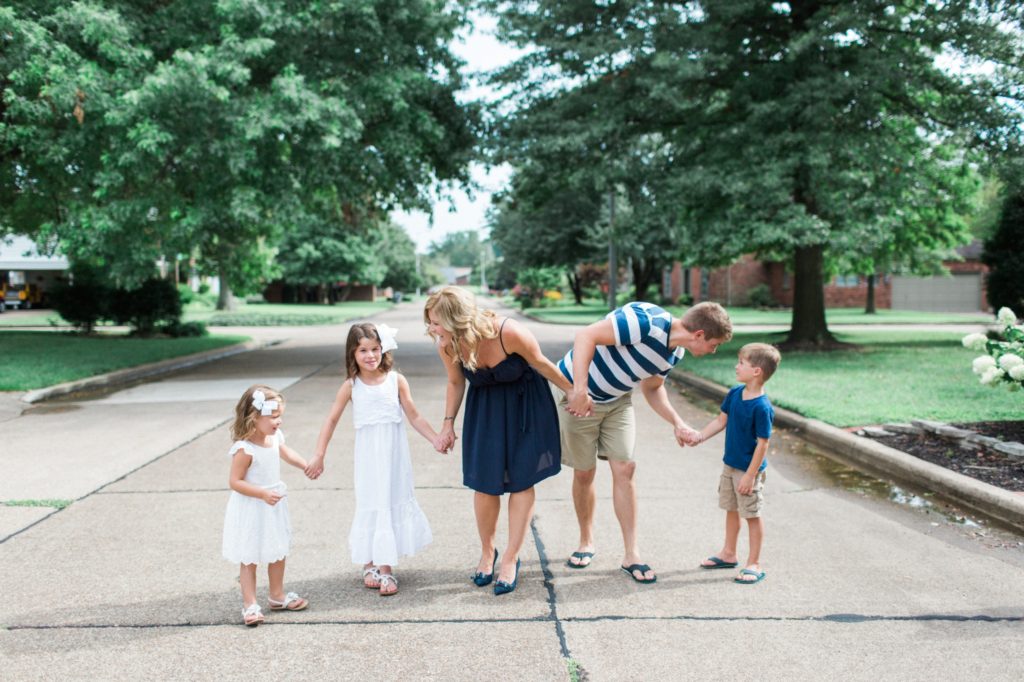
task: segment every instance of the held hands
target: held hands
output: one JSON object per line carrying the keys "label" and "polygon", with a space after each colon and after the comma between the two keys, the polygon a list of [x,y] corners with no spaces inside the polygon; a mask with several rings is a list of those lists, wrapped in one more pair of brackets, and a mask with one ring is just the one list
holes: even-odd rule
{"label": "held hands", "polygon": [[304,472],[307,477],[313,480],[317,479],[324,472],[323,456],[314,456],[305,467]]}
{"label": "held hands", "polygon": [[434,442],[434,446],[437,451],[442,454],[448,454],[454,446],[457,437],[455,436],[454,431],[446,429],[439,433],[436,440]]}
{"label": "held hands", "polygon": [[685,425],[674,427],[674,434],[679,446],[696,446],[703,442],[703,435],[699,432]]}
{"label": "held hands", "polygon": [[572,415],[578,417],[588,417],[593,415],[593,402],[586,390],[581,391],[574,391],[570,396],[565,410]]}

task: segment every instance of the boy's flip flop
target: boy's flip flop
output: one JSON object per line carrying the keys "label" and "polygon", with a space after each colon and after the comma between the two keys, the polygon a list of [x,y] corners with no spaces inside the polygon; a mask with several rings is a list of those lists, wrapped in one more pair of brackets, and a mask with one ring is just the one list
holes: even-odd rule
{"label": "boy's flip flop", "polygon": [[638,571],[642,574],[651,570],[650,566],[643,564],[633,564],[627,567],[625,566],[619,566],[625,572],[635,581],[639,583],[648,584],[655,583],[657,580],[657,575],[649,579],[641,577],[642,578],[637,578],[633,571]]}
{"label": "boy's flip flop", "polygon": [[[583,569],[591,565],[594,554],[593,552],[573,552],[570,559],[566,563],[567,566],[574,569]],[[573,563],[571,558],[575,558],[581,561],[587,559],[587,563]]]}
{"label": "boy's flip flop", "polygon": [[745,580],[738,576],[734,578],[734,582],[740,584],[755,584],[763,580],[766,576],[765,572],[760,572],[745,568],[740,571],[740,575],[747,575],[754,576],[755,580]]}
{"label": "boy's flip flop", "polygon": [[711,556],[704,561],[712,563],[709,564],[705,563],[701,563],[700,566],[703,569],[735,568],[738,564],[736,561],[728,562],[723,560],[716,556]]}

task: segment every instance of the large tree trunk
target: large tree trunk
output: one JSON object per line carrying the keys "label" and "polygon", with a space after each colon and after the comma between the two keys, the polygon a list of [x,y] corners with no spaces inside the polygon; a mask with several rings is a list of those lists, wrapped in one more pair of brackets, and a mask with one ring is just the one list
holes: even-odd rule
{"label": "large tree trunk", "polygon": [[835,340],[827,328],[825,313],[823,262],[824,245],[814,245],[797,248],[795,252],[793,312],[790,332],[785,344],[789,346],[809,346],[821,348],[835,344]]}
{"label": "large tree trunk", "polygon": [[865,314],[876,314],[875,287],[875,281],[876,277],[874,273],[867,276],[867,292],[865,308]]}
{"label": "large tree trunk", "polygon": [[632,269],[635,291],[635,300],[641,301],[645,301],[647,296],[647,290],[654,279],[656,267],[655,259],[651,258],[634,258],[632,262]]}
{"label": "large tree trunk", "polygon": [[576,273],[574,268],[570,268],[567,272],[567,278],[569,286],[573,293],[576,304],[579,305],[583,305],[582,292],[582,288],[579,277]]}
{"label": "large tree trunk", "polygon": [[222,258],[221,263],[218,267],[219,287],[219,291],[217,305],[217,310],[231,310],[235,309],[235,302],[230,287],[228,269]]}

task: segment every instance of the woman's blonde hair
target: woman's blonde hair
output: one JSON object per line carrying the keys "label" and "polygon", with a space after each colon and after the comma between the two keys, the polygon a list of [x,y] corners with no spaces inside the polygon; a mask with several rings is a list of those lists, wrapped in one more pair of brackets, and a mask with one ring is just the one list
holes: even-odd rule
{"label": "woman's blonde hair", "polygon": [[239,400],[235,408],[235,417],[230,429],[232,440],[245,440],[255,432],[255,421],[260,415],[260,411],[253,404],[253,394],[257,391],[262,391],[266,400],[273,400],[278,402],[278,409],[284,408],[284,397],[276,390],[267,386],[257,384],[248,388]]}
{"label": "woman's blonde hair", "polygon": [[[491,310],[479,310],[472,294],[460,287],[448,286],[433,294],[426,301],[423,314],[425,323],[428,327],[428,334],[438,340],[429,330],[430,320],[429,313],[433,310],[440,325],[452,335],[451,344],[443,349],[444,353],[473,372],[477,367],[477,353],[479,344],[482,340],[497,338],[497,332],[494,328],[495,315]],[[459,347],[465,348],[467,357],[462,357]]]}
{"label": "woman's blonde hair", "polygon": [[[352,325],[347,336],[345,358],[346,373],[348,378],[353,378],[358,374],[359,368],[355,358],[361,339],[367,338],[381,344],[379,333],[373,323],[360,323]],[[393,368],[393,358],[392,351],[382,353],[381,360],[378,370],[382,373],[386,373]]]}

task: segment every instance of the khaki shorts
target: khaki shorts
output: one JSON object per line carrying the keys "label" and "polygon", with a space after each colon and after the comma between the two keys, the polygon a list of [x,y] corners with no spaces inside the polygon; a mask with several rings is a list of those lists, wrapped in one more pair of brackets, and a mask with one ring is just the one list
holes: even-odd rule
{"label": "khaki shorts", "polygon": [[635,415],[630,392],[610,403],[594,403],[593,415],[589,417],[576,417],[566,412],[567,398],[561,390],[553,389],[557,403],[561,438],[562,464],[578,470],[590,470],[595,468],[597,459],[621,461],[631,461],[635,447],[636,435]]}
{"label": "khaki shorts", "polygon": [[765,470],[758,472],[755,477],[752,493],[748,495],[742,495],[737,492],[737,487],[746,471],[724,465],[719,484],[719,505],[721,509],[728,511],[737,511],[741,518],[759,518],[765,501],[763,493],[765,478]]}

